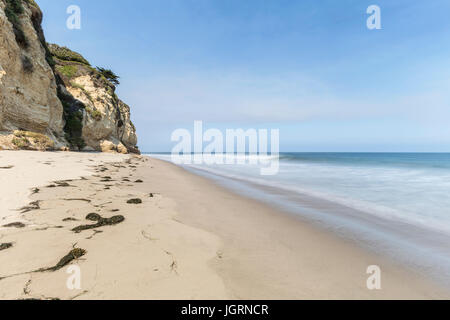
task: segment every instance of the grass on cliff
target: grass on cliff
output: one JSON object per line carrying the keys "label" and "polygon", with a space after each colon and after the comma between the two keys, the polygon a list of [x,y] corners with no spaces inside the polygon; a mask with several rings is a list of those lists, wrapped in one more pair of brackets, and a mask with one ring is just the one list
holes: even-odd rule
{"label": "grass on cliff", "polygon": [[88,99],[93,105],[94,103],[93,99],[91,95],[85,88],[85,87],[73,81],[70,81],[70,86],[72,86],[74,88],[81,90],[83,93]]}
{"label": "grass on cliff", "polygon": [[73,65],[58,65],[57,67],[56,65],[56,70],[64,76],[70,79],[74,77],[77,74],[78,70],[77,66]]}
{"label": "grass on cliff", "polygon": [[16,130],[14,133],[14,137],[11,142],[19,149],[29,148],[33,146],[40,150],[49,150],[54,148],[54,142],[50,138],[43,134],[27,131]]}
{"label": "grass on cliff", "polygon": [[29,44],[25,34],[23,30],[21,22],[19,17],[24,13],[24,8],[21,0],[5,0],[5,14],[10,22],[13,26],[13,29],[17,43],[23,48],[27,48]]}
{"label": "grass on cliff", "polygon": [[33,63],[32,62],[30,58],[24,55],[21,59],[23,71],[26,73],[32,73],[34,69]]}
{"label": "grass on cliff", "polygon": [[19,149],[24,149],[29,147],[29,143],[27,139],[25,138],[20,138],[14,137],[12,140],[13,145]]}
{"label": "grass on cliff", "polygon": [[101,112],[95,109],[89,108],[91,107],[86,107],[85,109],[88,114],[97,121],[101,121],[102,120],[102,116]]}
{"label": "grass on cliff", "polygon": [[48,47],[52,55],[57,58],[64,61],[70,61],[77,62],[90,66],[90,64],[82,55],[71,50],[66,47],[61,47],[55,44],[48,44]]}
{"label": "grass on cliff", "polygon": [[39,7],[35,1],[33,0],[25,0],[27,3],[34,7],[39,8]]}

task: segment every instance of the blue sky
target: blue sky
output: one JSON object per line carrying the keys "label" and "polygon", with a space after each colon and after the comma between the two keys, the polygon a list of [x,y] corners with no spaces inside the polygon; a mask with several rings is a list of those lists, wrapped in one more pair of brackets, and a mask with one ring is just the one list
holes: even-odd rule
{"label": "blue sky", "polygon": [[[192,129],[194,120],[203,120],[206,128],[279,128],[281,151],[450,151],[450,34],[450,1],[362,0],[149,0],[118,1],[96,0],[36,0],[44,13],[44,29],[48,42],[64,45],[84,55],[92,64],[113,69],[122,78],[117,95],[132,107],[132,117],[138,130],[141,151],[170,151],[174,144],[170,140],[172,130],[179,128]],[[381,7],[382,30],[368,30],[366,26],[366,8],[373,3]],[[67,7],[73,3],[81,8],[82,30],[66,29]]]}

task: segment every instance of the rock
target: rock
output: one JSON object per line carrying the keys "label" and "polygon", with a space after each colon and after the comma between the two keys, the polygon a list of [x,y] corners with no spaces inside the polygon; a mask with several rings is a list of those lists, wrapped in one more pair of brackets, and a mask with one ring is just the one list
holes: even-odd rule
{"label": "rock", "polygon": [[[69,94],[84,105],[83,119],[82,124],[83,128],[81,137],[87,145],[99,151],[105,149],[102,145],[104,141],[108,141],[114,145],[114,148],[108,147],[106,152],[116,151],[124,154],[128,153],[128,148],[135,149],[137,141],[136,130],[130,119],[130,108],[116,96],[114,85],[100,77],[98,72],[94,71],[90,67],[77,64],[73,64],[76,69],[76,73],[70,78],[65,77],[64,74],[59,74],[63,80]],[[66,61],[63,66],[67,67]]]}
{"label": "rock", "polygon": [[[116,86],[79,54],[67,48],[47,44],[41,27],[42,13],[34,1],[0,1],[0,149],[61,150],[118,152],[123,153],[138,153],[136,130],[130,118],[130,107],[118,98],[115,92]],[[12,133],[16,130],[40,135],[38,144],[32,142],[37,138],[17,137]],[[8,18],[4,11],[13,12],[23,7],[23,13],[16,12],[17,19]]]}
{"label": "rock", "polygon": [[106,140],[104,140],[100,145],[102,153],[103,152],[113,152],[117,150],[115,145],[110,141]]}
{"label": "rock", "polygon": [[117,151],[122,154],[128,154],[128,149],[121,143],[120,142],[117,146]]}
{"label": "rock", "polygon": [[82,150],[84,152],[92,152],[96,151],[93,147],[89,146],[85,146]]}
{"label": "rock", "polygon": [[[39,21],[42,16],[39,9],[26,1],[22,1],[24,12],[20,17],[21,29],[26,40],[26,52],[23,44],[19,43],[13,30],[13,26],[5,14],[5,3],[0,0],[0,122],[0,131],[12,132],[17,129],[44,134],[52,135],[55,140],[63,141],[63,107],[57,96],[56,81],[52,70],[46,60],[45,50],[42,45],[43,40],[40,34],[40,23],[35,25],[33,21]],[[32,73],[24,69],[23,60],[27,60],[28,68],[32,68]]]}

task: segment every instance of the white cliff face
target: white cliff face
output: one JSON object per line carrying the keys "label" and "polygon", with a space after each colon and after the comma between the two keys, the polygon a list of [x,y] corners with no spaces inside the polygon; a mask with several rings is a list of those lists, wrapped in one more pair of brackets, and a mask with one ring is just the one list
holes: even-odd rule
{"label": "white cliff face", "polygon": [[[116,110],[112,103],[112,97],[106,91],[105,87],[95,87],[94,83],[89,75],[85,75],[73,79],[70,83],[74,86],[67,85],[67,89],[73,96],[75,98],[79,100],[85,105],[85,109],[83,123],[82,137],[87,145],[96,149],[100,148],[101,143],[105,140],[112,140],[116,129]],[[118,144],[118,139],[115,140],[115,144]]]}
{"label": "white cliff face", "polygon": [[135,148],[137,142],[137,138],[134,126],[130,119],[130,108],[120,100],[116,96],[112,87],[106,84],[99,83],[93,74],[88,74],[71,79],[66,88],[74,98],[82,102],[85,106],[84,111],[82,137],[88,148],[104,152],[115,151],[122,153],[126,153],[131,149]]}
{"label": "white cliff face", "polygon": [[[114,85],[95,69],[80,55],[67,49],[52,45],[49,51],[41,28],[42,14],[37,5],[31,0],[17,0],[23,5],[23,10],[16,14],[22,35],[17,36],[17,23],[13,25],[10,12],[8,17],[5,13],[7,1],[0,0],[0,149],[35,148],[36,136],[28,133],[36,133],[50,138],[52,147],[56,149],[111,151],[124,153],[131,152],[138,152],[136,131],[130,119],[130,108],[116,97]],[[38,141],[46,141],[44,137],[40,137]]]}
{"label": "white cliff face", "polygon": [[34,10],[34,14],[39,14],[38,8],[28,5],[24,1],[24,12],[20,17],[21,25],[28,44],[25,48],[18,44],[11,24],[5,14],[5,1],[0,0],[0,131],[9,132],[17,129],[46,134],[58,142],[61,147],[63,140],[63,110],[62,105],[57,96],[55,77],[51,68],[46,60],[45,52],[31,19]]}
{"label": "white cliff face", "polygon": [[130,117],[131,115],[130,111],[130,107],[120,100],[119,101],[119,107],[121,111],[122,117],[123,126],[118,128],[118,134],[121,140],[125,145],[130,146],[136,146],[138,141],[136,133],[136,129],[132,122]]}

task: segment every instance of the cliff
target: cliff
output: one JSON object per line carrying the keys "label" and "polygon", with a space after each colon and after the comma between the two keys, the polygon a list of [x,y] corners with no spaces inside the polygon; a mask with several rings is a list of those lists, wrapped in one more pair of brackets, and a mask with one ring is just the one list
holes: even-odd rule
{"label": "cliff", "polygon": [[115,92],[118,78],[111,71],[93,67],[81,55],[66,48],[47,44],[41,26],[42,12],[33,0],[0,0],[0,148],[7,149],[56,150],[110,151],[138,153],[136,130],[130,119],[130,108],[118,98]]}

